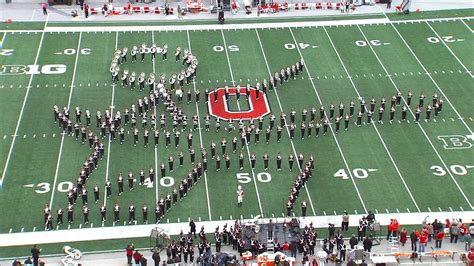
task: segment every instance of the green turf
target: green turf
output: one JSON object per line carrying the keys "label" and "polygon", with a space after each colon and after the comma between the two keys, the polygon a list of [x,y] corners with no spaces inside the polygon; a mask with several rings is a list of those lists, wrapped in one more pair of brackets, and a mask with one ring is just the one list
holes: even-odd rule
{"label": "green turf", "polygon": [[[245,160],[244,170],[238,170],[239,149],[234,155],[231,150],[231,140],[235,136],[241,141],[237,131],[225,132],[226,121],[217,133],[213,121],[209,132],[202,130],[202,144],[199,131],[194,131],[193,147],[199,159],[201,145],[210,153],[211,142],[215,141],[219,155],[221,139],[227,139],[227,152],[231,158],[231,168],[227,171],[222,160],[221,170],[217,173],[214,161],[209,158],[209,169],[183,200],[171,209],[162,222],[183,222],[191,218],[205,221],[246,217],[263,213],[264,217],[282,216],[290,189],[297,172],[297,165],[290,173],[286,159],[290,153],[303,153],[307,159],[311,154],[315,156],[316,166],[312,177],[296,202],[294,213],[299,216],[302,198],[311,203],[307,213],[319,215],[341,214],[345,210],[354,215],[370,209],[383,213],[429,211],[469,210],[474,199],[471,166],[473,155],[472,148],[451,150],[444,148],[439,136],[468,134],[473,125],[470,91],[472,79],[463,66],[471,71],[473,64],[471,22],[458,20],[447,22],[427,22],[403,24],[300,28],[156,32],[80,33],[9,34],[2,48],[14,50],[12,56],[0,56],[0,65],[34,64],[37,50],[43,37],[37,65],[64,64],[68,70],[62,75],[37,74],[33,76],[15,144],[0,195],[0,206],[6,218],[0,219],[0,233],[44,230],[42,208],[51,202],[53,211],[67,203],[63,190],[76,181],[82,161],[90,154],[88,147],[71,137],[64,137],[52,118],[52,105],[67,106],[69,99],[72,118],[74,107],[80,106],[83,112],[87,109],[92,112],[92,129],[99,132],[95,125],[95,112],[99,109],[102,113],[112,105],[122,112],[148,93],[111,84],[108,66],[114,49],[155,42],[159,46],[166,43],[170,48],[168,61],[163,62],[159,56],[153,64],[148,54],[145,63],[126,63],[123,67],[131,71],[169,75],[182,69],[181,63],[174,63],[173,53],[176,46],[190,48],[200,61],[195,88],[201,91],[201,100],[197,105],[184,102],[179,105],[188,117],[188,129],[192,127],[192,116],[198,113],[203,128],[207,107],[202,98],[206,88],[251,84],[298,61],[302,53],[308,68],[294,80],[268,93],[268,99],[278,124],[281,110],[288,115],[293,108],[297,111],[295,139],[290,140],[285,129],[278,144],[274,130],[269,144],[265,144],[265,133],[260,134],[260,143],[254,145],[253,136],[248,147],[242,150]],[[412,110],[420,93],[426,93],[426,105],[435,91],[444,99],[443,111],[437,119],[415,124],[409,112],[408,117],[411,122],[400,122],[400,106],[393,124],[389,123],[387,110],[382,124],[355,128],[353,117],[348,130],[300,139],[301,109],[343,103],[347,107],[352,98],[359,110],[358,95],[368,100],[386,98],[388,106],[397,88],[405,95],[411,89],[415,95]],[[126,216],[126,206],[133,202],[139,210],[145,203],[152,209],[156,201],[173,189],[164,181],[157,187],[138,187],[117,197],[116,177],[122,172],[125,177],[130,170],[138,177],[139,170],[166,164],[170,155],[177,159],[180,150],[185,154],[184,167],[176,166],[173,173],[167,173],[177,185],[191,168],[184,131],[177,149],[172,145],[165,149],[163,131],[156,152],[152,144],[144,148],[141,133],[137,147],[133,146],[131,134],[121,146],[117,140],[109,144],[105,138],[106,155],[88,182],[88,190],[96,182],[101,189],[101,203],[106,177],[113,182],[113,195],[105,204],[110,211],[116,202],[122,207],[122,223]],[[6,160],[30,78],[29,74],[2,76],[0,110],[5,118],[0,127],[2,163]],[[91,222],[87,227],[112,226],[112,212],[103,226],[99,220],[98,204],[94,204],[90,193]],[[242,185],[246,193],[244,207],[237,208],[235,191],[238,184]],[[233,96],[229,104],[231,110],[249,108],[244,96],[237,102]],[[84,227],[79,202],[71,228]],[[282,171],[276,171],[275,156],[280,151],[284,159]],[[265,152],[270,155],[270,168],[264,171],[262,157]],[[253,153],[257,156],[257,167],[251,170],[248,156]],[[449,37],[446,43],[433,41],[437,34]],[[452,169],[447,173],[435,175],[438,167]],[[165,112],[161,103],[156,109],[157,114]],[[79,55],[71,54],[72,49],[82,51]],[[341,178],[341,173],[349,173],[348,179]],[[191,83],[183,89],[195,89]],[[172,128],[169,118],[166,128]],[[264,128],[270,123],[266,117]],[[137,215],[141,224],[141,211]]]}

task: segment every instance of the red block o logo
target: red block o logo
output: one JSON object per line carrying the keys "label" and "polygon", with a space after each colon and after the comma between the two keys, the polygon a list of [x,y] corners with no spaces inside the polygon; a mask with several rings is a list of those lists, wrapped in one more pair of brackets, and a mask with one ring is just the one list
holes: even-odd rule
{"label": "red block o logo", "polygon": [[[248,98],[249,110],[241,111],[238,110],[234,111],[229,110],[227,102],[225,99],[225,88],[218,88],[208,94],[208,104],[209,114],[215,117],[225,120],[243,120],[258,119],[259,117],[263,117],[271,113],[271,110],[266,94],[259,92],[259,97],[257,100],[257,90],[254,88],[250,88],[250,93]],[[229,87],[229,96],[235,96],[237,90],[235,87]],[[246,98],[246,88],[240,88],[241,98]],[[217,93],[217,100],[215,100],[215,93]]]}

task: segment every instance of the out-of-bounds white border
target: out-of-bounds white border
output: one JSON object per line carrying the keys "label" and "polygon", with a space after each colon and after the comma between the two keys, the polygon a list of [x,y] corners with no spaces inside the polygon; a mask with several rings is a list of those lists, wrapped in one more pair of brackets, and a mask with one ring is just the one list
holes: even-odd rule
{"label": "out-of-bounds white border", "polygon": [[[141,225],[85,228],[79,229],[44,231],[4,234],[0,234],[0,247],[9,247],[22,245],[45,244],[82,241],[86,241],[143,237],[148,237],[152,229],[156,227],[163,228],[168,235],[178,235],[182,229],[185,233],[189,231],[189,226],[186,221],[181,223],[169,223]],[[392,218],[396,218],[401,225],[407,225],[420,224],[426,219],[429,223],[435,219],[442,221],[446,219],[462,219],[463,222],[469,223],[474,215],[474,211],[455,212],[431,212],[409,213],[393,213],[375,214],[377,220],[383,226],[387,226]],[[303,226],[312,223],[317,228],[327,228],[329,223],[340,224],[342,220],[341,215],[332,215],[328,216],[311,216],[304,218],[299,218]],[[197,228],[204,227],[206,233],[212,233],[218,225],[222,227],[225,224],[231,225],[235,222],[232,220],[223,220],[221,221],[216,221],[196,222]],[[350,215],[349,222],[349,226],[357,226],[359,220],[363,215],[359,214],[357,215]],[[280,223],[291,218],[281,218],[272,218],[274,223]],[[258,220],[260,223],[268,223],[268,218]],[[245,224],[247,220],[242,220],[241,223]]]}
{"label": "out-of-bounds white border", "polygon": [[261,29],[298,28],[326,26],[341,26],[364,25],[402,24],[428,22],[445,22],[463,20],[469,20],[474,19],[474,15],[469,17],[443,18],[429,19],[409,20],[391,21],[387,18],[369,19],[330,20],[326,21],[314,21],[292,22],[279,22],[257,23],[228,24],[220,25],[221,24],[189,25],[170,25],[142,26],[138,25],[134,26],[92,26],[64,27],[48,26],[43,30],[0,30],[0,32],[23,33],[29,33],[48,32],[55,33],[78,32],[94,33],[121,32],[165,31],[202,31],[219,30],[223,29],[228,30]]}

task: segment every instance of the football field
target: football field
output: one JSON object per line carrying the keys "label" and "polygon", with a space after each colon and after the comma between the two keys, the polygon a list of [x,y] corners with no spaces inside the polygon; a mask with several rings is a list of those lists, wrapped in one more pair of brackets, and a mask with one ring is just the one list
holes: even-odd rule
{"label": "football field", "polygon": [[[210,154],[211,142],[217,143],[217,153],[222,156],[220,143],[225,138],[231,165],[227,170],[223,158],[220,171],[216,171],[216,164],[208,154],[208,169],[182,200],[172,207],[160,223],[186,222],[190,219],[209,221],[248,218],[260,214],[266,217],[284,217],[291,188],[299,170],[296,161],[293,171],[289,171],[287,156],[303,154],[305,163],[312,154],[315,159],[315,167],[311,177],[295,202],[294,215],[301,216],[300,202],[308,202],[308,215],[316,216],[366,213],[369,209],[377,213],[473,211],[474,193],[473,75],[474,61],[474,19],[454,18],[395,22],[381,19],[355,24],[346,21],[330,23],[274,24],[270,26],[241,24],[227,27],[217,25],[187,26],[135,26],[59,27],[52,24],[41,30],[8,30],[0,32],[0,135],[1,175],[0,210],[0,233],[44,231],[43,210],[46,204],[55,212],[60,207],[67,208],[67,191],[75,185],[83,162],[91,153],[87,144],[63,133],[53,119],[53,105],[69,108],[73,122],[75,106],[84,111],[90,110],[92,117],[91,131],[98,135],[101,129],[96,126],[95,112],[122,111],[149,94],[147,86],[143,91],[112,83],[109,69],[115,50],[143,44],[169,47],[168,60],[162,62],[160,54],[154,62],[148,53],[144,62],[126,63],[120,67],[138,72],[165,74],[167,79],[184,68],[181,62],[176,63],[173,56],[176,46],[191,50],[199,61],[195,82],[184,86],[184,101],[177,104],[188,117],[188,127],[181,135],[179,148],[175,148],[173,137],[170,146],[165,147],[164,130],[160,131],[159,145],[153,145],[153,134],[148,120],[151,144],[144,147],[140,118],[138,123],[140,132],[138,145],[134,146],[131,125],[125,125],[125,141],[103,139],[106,154],[87,182],[89,194],[90,224],[82,224],[82,206],[80,197],[76,203],[73,223],[54,227],[59,230],[125,225],[128,204],[133,203],[137,208],[137,223],[141,224],[141,206],[149,205],[149,221],[154,222],[153,210],[157,201],[179,184],[192,168],[186,138],[192,127],[192,116],[199,116],[199,127],[192,132],[196,157],[201,158],[201,146]],[[278,143],[276,129],[272,129],[269,143],[265,143],[265,130],[270,122],[269,115],[265,116],[260,141],[254,144],[254,135],[241,151],[239,130],[226,131],[227,122],[222,120],[219,132],[212,117],[209,131],[205,130],[205,116],[211,109],[204,100],[204,91],[256,83],[298,62],[302,57],[306,63],[303,72],[264,95],[278,125],[282,111],[287,115],[281,139]],[[328,114],[331,103],[339,110],[339,104],[344,103],[344,114],[348,113],[351,100],[355,102],[355,112],[346,131],[342,120],[338,133],[332,117],[328,133],[301,137],[302,109],[308,109],[307,126],[312,108],[316,108],[319,122],[319,109],[322,104]],[[136,180],[134,190],[128,191],[127,172],[132,171],[137,180],[140,169],[155,168],[159,178],[161,162],[167,166],[169,156],[175,157],[175,169],[153,185],[139,186]],[[226,105],[226,111],[240,113],[257,108],[247,97],[231,95]],[[377,102],[371,123],[363,116],[361,128],[355,126],[361,98],[367,100],[367,109],[373,96]],[[442,112],[425,120],[426,106],[432,103],[433,93],[443,100]],[[161,101],[147,113],[154,114],[166,113],[166,129],[172,129],[171,116]],[[397,105],[393,122],[389,118],[391,97],[398,91],[402,93],[402,103]],[[420,94],[426,95],[419,123],[413,123]],[[405,121],[401,119],[401,108],[406,103],[408,91],[414,92]],[[289,139],[290,112],[296,110],[295,138]],[[125,177],[125,192],[120,197],[117,192],[117,177],[120,172]],[[112,209],[116,203],[122,207],[121,222],[114,225]],[[243,206],[237,207],[236,192],[238,184],[246,191]],[[200,90],[200,100],[186,103],[187,90]],[[378,124],[378,108],[383,97],[387,102],[382,122]],[[104,203],[108,210],[108,221],[100,222],[99,206]],[[92,188],[95,183],[100,187],[100,203],[94,203]],[[112,181],[112,197],[104,199],[106,179]],[[276,156],[279,151],[283,159],[281,171],[277,171]],[[237,152],[233,154],[231,142],[235,136],[239,140]],[[266,153],[270,156],[269,167],[265,171],[262,156]],[[245,157],[242,171],[238,166],[240,150]],[[180,152],[184,152],[184,164],[180,167],[177,159]],[[252,170],[249,159],[254,153],[257,165]]]}

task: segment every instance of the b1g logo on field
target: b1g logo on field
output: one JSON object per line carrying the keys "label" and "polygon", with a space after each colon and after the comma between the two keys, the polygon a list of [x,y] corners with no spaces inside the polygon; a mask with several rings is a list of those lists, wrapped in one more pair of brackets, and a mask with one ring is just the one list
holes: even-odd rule
{"label": "b1g logo on field", "polygon": [[472,147],[471,139],[470,141],[466,136],[458,135],[445,135],[443,136],[438,136],[437,138],[443,142],[443,147],[446,149],[468,149]]}
{"label": "b1g logo on field", "polygon": [[19,75],[46,74],[50,75],[57,74],[62,74],[66,72],[67,66],[63,64],[50,64],[42,66],[36,65],[0,65],[0,75]]}
{"label": "b1g logo on field", "polygon": [[[258,119],[259,117],[263,117],[271,113],[271,109],[266,95],[260,91],[257,99],[257,90],[254,88],[250,88],[250,93],[248,99],[246,96],[246,88],[240,88],[240,96],[241,100],[245,98],[248,102],[249,110],[230,110],[227,102],[225,99],[225,88],[218,88],[208,94],[208,104],[209,114],[215,117],[225,120],[243,120]],[[237,88],[233,87],[229,87],[229,96],[236,96]]]}

